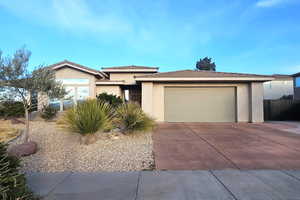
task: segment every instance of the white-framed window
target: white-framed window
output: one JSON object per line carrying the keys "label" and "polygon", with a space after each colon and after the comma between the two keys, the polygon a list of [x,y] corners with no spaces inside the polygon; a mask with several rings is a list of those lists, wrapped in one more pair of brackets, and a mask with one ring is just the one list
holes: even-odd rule
{"label": "white-framed window", "polygon": [[59,80],[62,84],[66,85],[70,84],[68,85],[76,85],[89,84],[89,79],[79,78],[66,78],[62,79],[57,79],[58,82]]}
{"label": "white-framed window", "polygon": [[272,84],[270,80],[269,85],[269,89],[272,89]]}
{"label": "white-framed window", "polygon": [[81,86],[77,87],[77,100],[84,100],[88,98],[89,96],[89,87],[84,86]]}
{"label": "white-framed window", "polygon": [[76,91],[76,90],[74,86],[65,86],[65,89],[67,93],[66,98],[67,99],[75,99],[76,95],[75,97]]}
{"label": "white-framed window", "polygon": [[295,80],[295,85],[296,87],[300,87],[300,77],[296,77]]}
{"label": "white-framed window", "polygon": [[58,99],[54,99],[50,100],[49,104],[52,106],[58,107],[64,109],[70,108],[71,107],[78,102],[82,101],[88,98],[89,96],[89,87],[87,86],[65,86],[65,90],[67,91],[67,95],[65,97],[62,101]]}
{"label": "white-framed window", "polygon": [[89,84],[89,79],[79,78],[66,78],[62,79],[56,79],[56,80],[61,82],[66,90],[67,94],[63,100],[55,99],[50,99],[49,104],[64,110],[72,106],[78,102],[78,101],[82,101],[88,98],[90,94],[89,90],[89,86],[84,86]]}

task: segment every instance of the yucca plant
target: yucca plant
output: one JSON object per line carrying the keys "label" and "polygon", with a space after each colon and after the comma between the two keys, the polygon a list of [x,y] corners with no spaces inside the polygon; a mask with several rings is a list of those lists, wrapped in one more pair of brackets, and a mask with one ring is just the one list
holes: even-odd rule
{"label": "yucca plant", "polygon": [[124,103],[117,108],[116,113],[116,117],[115,121],[114,121],[117,127],[120,128],[123,133],[145,132],[152,130],[155,124],[154,120],[145,113],[143,111],[137,103],[130,102],[128,103]]}
{"label": "yucca plant", "polygon": [[98,101],[95,99],[89,99],[66,111],[62,118],[58,123],[71,131],[76,132],[82,135],[86,135],[93,134],[99,131],[104,130],[110,129],[112,126],[112,120],[113,116],[112,109],[110,105],[104,102]]}

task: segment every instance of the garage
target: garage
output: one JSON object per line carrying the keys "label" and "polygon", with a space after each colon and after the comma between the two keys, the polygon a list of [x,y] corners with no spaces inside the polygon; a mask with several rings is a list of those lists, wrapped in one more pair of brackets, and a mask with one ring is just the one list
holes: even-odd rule
{"label": "garage", "polygon": [[164,115],[165,121],[170,122],[237,122],[236,111],[236,87],[165,87],[164,98]]}
{"label": "garage", "polygon": [[136,83],[141,84],[142,92],[142,107],[143,111],[154,118],[157,122],[251,122],[258,123],[264,121],[263,104],[263,82],[274,80],[269,76],[250,74],[232,73],[198,70],[178,70],[180,71],[165,72],[148,75],[139,76],[135,77]]}

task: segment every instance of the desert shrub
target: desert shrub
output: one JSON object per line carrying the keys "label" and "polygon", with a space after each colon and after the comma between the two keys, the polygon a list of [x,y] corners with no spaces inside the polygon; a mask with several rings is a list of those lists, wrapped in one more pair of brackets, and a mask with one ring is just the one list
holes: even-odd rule
{"label": "desert shrub", "polygon": [[110,105],[104,102],[93,99],[89,99],[66,111],[65,112],[60,121],[59,119],[59,124],[66,128],[70,130],[81,134],[82,135],[92,134],[96,132],[102,130],[102,131],[112,128],[112,120],[113,116],[112,109]]}
{"label": "desert shrub", "polygon": [[46,120],[50,120],[54,118],[57,114],[58,110],[57,109],[53,107],[48,105],[47,107],[46,105],[44,106],[43,107],[41,111],[41,117]]}
{"label": "desert shrub", "polygon": [[15,117],[24,117],[25,112],[24,107],[22,102],[10,101],[3,101],[5,102],[0,102],[0,117],[4,118]]}
{"label": "desert shrub", "polygon": [[120,128],[123,133],[144,132],[151,130],[154,126],[155,124],[154,120],[145,113],[144,113],[140,107],[137,103],[129,102],[130,103],[125,103],[119,106],[116,111],[116,117],[115,122],[117,127]]}
{"label": "desert shrub", "polygon": [[7,147],[4,143],[0,143],[0,199],[6,199],[10,200],[10,199],[14,200],[17,199],[24,200],[28,200],[37,199],[28,188],[24,174],[20,173],[19,168],[20,170],[20,160],[15,157],[7,155]]}
{"label": "desert shrub", "polygon": [[13,127],[10,121],[8,120],[0,120],[0,142],[7,142],[13,139],[14,138],[15,138],[21,134],[21,131],[18,129]]}
{"label": "desert shrub", "polygon": [[103,101],[109,104],[114,108],[115,108],[122,104],[123,102],[122,98],[118,96],[110,94],[104,93],[99,94],[97,96],[97,98],[99,101]]}

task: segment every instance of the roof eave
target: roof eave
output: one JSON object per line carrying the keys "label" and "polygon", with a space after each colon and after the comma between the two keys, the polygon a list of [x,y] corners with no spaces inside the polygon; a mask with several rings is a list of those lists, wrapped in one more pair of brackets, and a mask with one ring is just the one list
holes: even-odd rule
{"label": "roof eave", "polygon": [[94,83],[97,85],[124,85],[125,84],[124,81],[99,81]]}
{"label": "roof eave", "polygon": [[97,76],[97,75],[103,77],[101,78],[106,78],[107,76],[108,75],[104,75],[104,73],[92,71],[78,66],[68,63],[63,63],[52,67],[53,70],[55,70],[65,67],[70,67],[84,72]]}
{"label": "roof eave", "polygon": [[140,78],[136,77],[135,80],[138,81],[143,81],[162,82],[174,81],[187,82],[218,82],[222,81],[231,82],[264,82],[274,80],[274,78],[266,77],[254,77],[256,78],[249,77],[233,77],[235,78],[229,77],[213,78],[209,77],[193,78],[170,78]]}
{"label": "roof eave", "polygon": [[109,73],[121,73],[128,72],[126,73],[130,72],[128,73],[141,72],[146,72],[144,73],[150,72],[154,72],[154,73],[158,72],[158,69],[102,69],[102,72]]}

